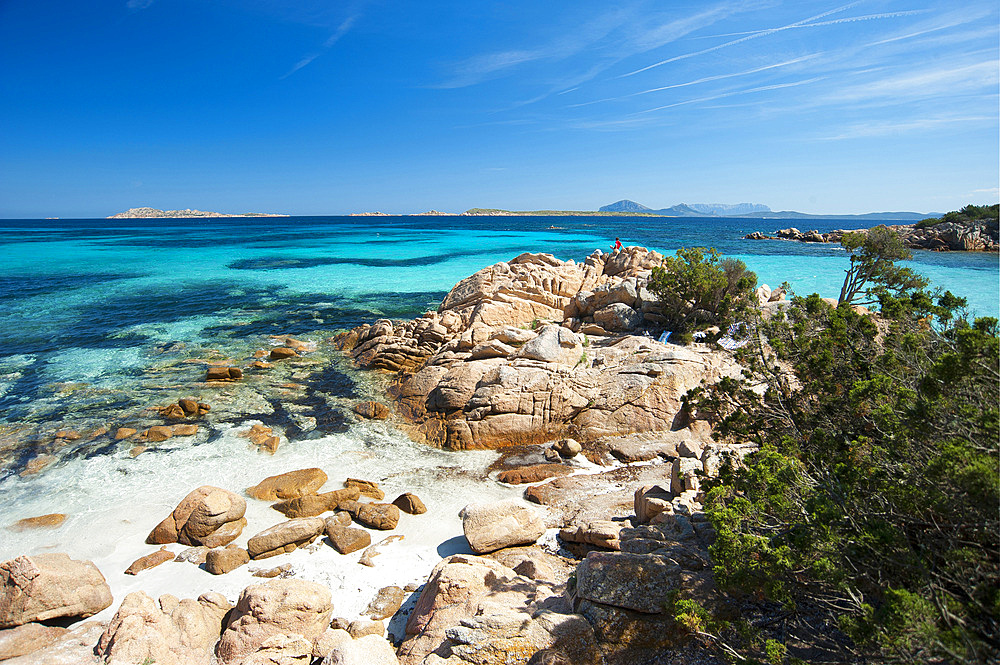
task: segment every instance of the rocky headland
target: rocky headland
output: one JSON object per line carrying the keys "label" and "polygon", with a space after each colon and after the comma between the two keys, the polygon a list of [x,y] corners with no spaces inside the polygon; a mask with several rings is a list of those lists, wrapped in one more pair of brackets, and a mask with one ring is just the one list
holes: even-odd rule
{"label": "rocky headland", "polygon": [[[921,249],[939,251],[974,251],[997,252],[1000,248],[1000,240],[997,221],[988,219],[969,222],[944,221],[933,225],[891,225],[886,227],[898,234],[906,247],[913,249]],[[814,243],[839,243],[845,234],[851,232],[865,232],[867,229],[849,230],[839,229],[824,233],[814,230],[804,232],[794,227],[776,231],[773,236],[756,231],[743,237],[752,240],[778,239]]]}
{"label": "rocky headland", "polygon": [[[386,400],[354,401],[355,417],[385,420],[432,446],[454,450],[496,449],[502,452],[483,482],[523,488],[523,500],[490,501],[471,496],[461,514],[461,553],[443,556],[423,583],[382,587],[359,616],[336,616],[328,576],[307,580],[291,555],[352,557],[369,569],[410,530],[441,518],[411,491],[390,500],[376,481],[347,477],[335,488],[323,468],[305,468],[265,478],[248,488],[194,486],[173,508],[151,518],[147,553],[124,571],[133,576],[155,567],[193,563],[215,575],[228,575],[277,556],[252,572],[263,580],[227,597],[208,585],[196,599],[137,591],[116,599],[96,566],[61,554],[22,556],[0,564],[0,661],[13,664],[72,663],[336,664],[479,665],[558,663],[621,665],[644,662],[720,663],[675,617],[674,602],[690,598],[713,610],[724,610],[714,586],[708,549],[715,535],[702,510],[701,484],[729,458],[740,459],[754,448],[715,441],[710,422],[687,414],[681,399],[690,388],[742,372],[729,352],[707,344],[669,345],[652,339],[662,327],[655,296],[645,288],[652,268],[663,259],[658,253],[632,246],[614,254],[593,253],[580,263],[529,253],[481,270],[455,285],[437,310],[410,321],[379,320],[340,334],[331,341],[354,364],[386,386]],[[154,411],[164,424],[101,433],[118,441],[136,441],[136,456],[165,437],[193,435],[224,407],[184,397]],[[202,369],[205,382],[233,390],[318,352],[316,346],[284,337],[243,367],[221,363]],[[279,431],[258,424],[241,433],[266,455],[283,442]],[[19,521],[17,528],[58,528],[59,515]],[[781,296],[763,287],[757,293],[763,307],[778,307]],[[272,503],[271,519],[251,518],[251,506]],[[83,621],[118,603],[110,621]],[[309,429],[318,423],[298,414],[298,426]]]}
{"label": "rocky headland", "polygon": [[246,217],[286,217],[289,215],[279,214],[259,213],[229,214],[188,209],[178,210],[163,210],[147,207],[139,207],[109,216],[108,219],[158,218],[223,218]]}

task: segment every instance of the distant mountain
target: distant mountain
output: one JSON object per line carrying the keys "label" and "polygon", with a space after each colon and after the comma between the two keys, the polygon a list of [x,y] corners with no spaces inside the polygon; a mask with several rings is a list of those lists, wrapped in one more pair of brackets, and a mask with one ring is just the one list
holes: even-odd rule
{"label": "distant mountain", "polygon": [[621,200],[612,204],[600,207],[599,212],[622,212],[627,213],[654,212],[649,208],[630,200]]}
{"label": "distant mountain", "polygon": [[698,203],[687,206],[697,211],[706,214],[713,214],[721,216],[736,216],[745,215],[751,213],[767,213],[772,211],[767,205],[751,203],[725,204],[715,203],[706,204],[701,203]]}
{"label": "distant mountain", "polygon": [[681,203],[664,209],[653,209],[630,200],[623,200],[601,207],[599,211],[606,212],[629,213],[642,213],[676,217],[720,217],[790,219],[846,219],[869,220],[896,220],[917,221],[931,217],[940,217],[942,213],[895,212],[877,212],[861,214],[825,214],[821,215],[802,213],[794,211],[772,211],[767,205],[751,203],[727,204],[687,204]]}

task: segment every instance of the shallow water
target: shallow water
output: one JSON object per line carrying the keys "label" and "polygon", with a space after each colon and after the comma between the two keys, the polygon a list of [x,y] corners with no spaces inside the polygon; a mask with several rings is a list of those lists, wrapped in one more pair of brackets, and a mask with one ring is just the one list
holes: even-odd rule
{"label": "shallow water", "polygon": [[[329,582],[344,613],[359,612],[379,585],[422,579],[441,555],[464,548],[457,511],[470,500],[520,496],[520,491],[482,478],[494,453],[444,453],[414,443],[384,423],[360,423],[349,411],[354,401],[380,397],[381,385],[340,362],[327,339],[337,331],[379,318],[409,318],[436,307],[452,284],[486,266],[529,250],[581,261],[596,248],[607,248],[615,238],[670,253],[682,246],[711,246],[743,260],[771,287],[788,280],[796,292],[836,296],[848,261],[837,247],[741,239],[747,232],[795,226],[826,230],[856,227],[853,221],[604,218],[365,217],[187,220],[0,220],[0,529],[24,517],[62,511],[70,516],[60,529],[2,534],[0,558],[55,550],[94,560],[111,582],[118,605],[124,592],[138,588],[190,597],[212,588],[232,597],[251,580],[246,568],[218,579],[190,564],[169,563],[131,578],[121,572],[133,560],[156,549],[143,543],[146,534],[193,488],[209,483],[239,492],[270,474],[317,465],[330,475],[329,490],[351,475],[382,482],[390,500],[401,491],[415,491],[431,509],[429,516],[402,518],[403,543],[391,543],[371,570],[323,545],[313,553],[297,552],[249,566],[267,568],[290,560],[302,576]],[[979,314],[998,315],[998,263],[996,255],[918,252],[912,265],[936,284],[965,297]],[[160,422],[147,408],[191,395],[213,404],[198,436],[171,440],[133,458],[131,442],[88,436],[99,427],[146,426]],[[282,334],[317,343],[316,352],[266,373],[250,374],[237,386],[202,385],[206,360],[246,365],[259,349],[267,350]],[[275,427],[284,440],[275,456],[263,454],[235,434],[254,421]],[[262,503],[250,501],[250,525],[238,543],[283,518]],[[83,436],[74,442],[53,440],[59,429],[75,429]],[[35,475],[21,475],[33,461],[50,461]],[[301,424],[314,417],[315,429]]]}

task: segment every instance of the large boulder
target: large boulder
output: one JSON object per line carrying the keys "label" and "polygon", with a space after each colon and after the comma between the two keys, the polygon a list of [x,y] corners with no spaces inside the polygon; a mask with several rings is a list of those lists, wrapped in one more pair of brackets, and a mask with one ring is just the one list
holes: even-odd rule
{"label": "large boulder", "polygon": [[101,573],[92,562],[74,560],[62,552],[29,556],[22,556],[0,563],[0,628],[7,628],[27,623],[59,618],[87,618],[110,606],[113,600],[110,588]]}
{"label": "large boulder", "polygon": [[275,579],[263,584],[249,586],[242,592],[235,608],[228,616],[215,652],[220,662],[227,664],[237,662],[256,651],[270,637],[281,634],[288,636],[298,635],[313,643],[327,630],[333,612],[330,589],[317,583],[293,579]]}
{"label": "large boulder", "polygon": [[257,648],[254,652],[241,661],[241,665],[310,665],[313,660],[314,644],[300,635],[288,635],[279,633],[267,637]]}
{"label": "large boulder", "polygon": [[169,595],[161,596],[158,603],[141,591],[128,594],[98,642],[95,652],[108,664],[126,664],[154,662],[158,665],[207,665],[212,662],[212,649],[220,634],[223,619],[232,606],[218,593],[203,594],[197,600],[187,599],[181,600]]}
{"label": "large boulder", "polygon": [[316,493],[328,479],[327,474],[318,468],[308,468],[280,474],[266,478],[256,485],[247,489],[246,493],[251,497],[262,500],[283,500],[292,499],[309,494]]}
{"label": "large boulder", "polygon": [[323,532],[325,525],[324,519],[317,517],[308,517],[289,520],[269,528],[250,538],[247,543],[247,550],[251,559],[262,559],[293,551],[297,548],[310,543]]}
{"label": "large boulder", "polygon": [[594,321],[608,332],[624,332],[633,330],[643,324],[643,316],[630,306],[620,302],[616,302],[596,311],[594,315]]}
{"label": "large boulder", "polygon": [[221,547],[236,539],[246,524],[245,513],[247,504],[243,498],[227,490],[211,486],[202,486],[189,493],[166,518],[155,527],[146,539],[149,544],[163,544],[177,542],[187,545],[204,545],[210,547]]}
{"label": "large boulder", "polygon": [[535,511],[516,500],[511,499],[492,503],[475,503],[467,505],[460,513],[462,520],[464,534],[474,552],[482,554],[491,552],[507,547],[533,543],[545,533],[545,526],[539,515]]}
{"label": "large boulder", "polygon": [[577,567],[577,597],[590,601],[645,613],[663,613],[681,584],[681,567],[673,560],[665,556],[636,554],[621,552],[595,552],[590,553]]}

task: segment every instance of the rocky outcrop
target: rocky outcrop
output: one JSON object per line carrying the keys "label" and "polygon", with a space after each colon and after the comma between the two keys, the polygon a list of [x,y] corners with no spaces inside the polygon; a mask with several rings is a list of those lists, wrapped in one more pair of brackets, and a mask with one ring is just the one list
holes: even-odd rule
{"label": "rocky outcrop", "polygon": [[181,501],[171,514],[157,525],[148,536],[146,542],[152,544],[166,544],[176,542],[187,545],[204,545],[210,547],[221,547],[235,540],[240,534],[247,523],[245,517],[246,503],[243,498],[228,490],[206,485],[193,490]]}
{"label": "rocky outcrop", "polygon": [[8,628],[28,623],[60,618],[87,618],[110,606],[113,600],[110,589],[104,577],[92,562],[74,560],[62,552],[29,556],[21,556],[0,564],[0,628]]}
{"label": "rocky outcrop", "polygon": [[299,636],[313,643],[323,635],[329,625],[332,614],[331,593],[327,587],[316,583],[292,579],[276,579],[263,584],[249,586],[242,592],[234,610],[227,616],[223,632],[215,650],[216,655],[221,663],[229,664],[240,661],[259,649],[266,639],[276,635]]}
{"label": "rocky outcrop", "polygon": [[102,635],[94,651],[108,664],[125,664],[154,662],[158,665],[207,665],[212,662],[212,649],[219,637],[224,616],[232,607],[221,594],[213,593],[204,594],[196,600],[190,599],[178,600],[175,596],[165,595],[160,597],[158,603],[143,592],[133,592],[126,597]]}
{"label": "rocky outcrop", "polygon": [[[472,663],[479,665],[495,665],[526,662],[537,650],[556,648],[568,655],[574,665],[596,665],[603,662],[590,625],[580,615],[567,613],[558,589],[520,575],[506,566],[488,558],[455,555],[439,563],[431,573],[406,626],[406,637],[398,651],[399,661],[404,665],[416,665],[427,662],[457,665]],[[448,654],[446,658],[423,660],[432,654]]]}
{"label": "rocky outcrop", "polygon": [[[998,223],[994,220],[979,220],[972,222],[944,222],[918,229],[916,225],[891,225],[886,227],[899,235],[905,246],[912,249],[924,249],[942,251],[980,251],[997,252],[1000,247],[1000,235],[998,235]],[[778,239],[817,243],[839,243],[847,232],[865,232],[866,228],[854,231],[839,229],[824,233],[815,230],[803,232],[793,227],[776,231],[774,236],[758,232],[749,233],[744,239]]]}
{"label": "rocky outcrop", "polygon": [[635,335],[646,329],[658,331],[657,300],[645,287],[652,268],[662,262],[662,256],[637,246],[609,255],[594,253],[582,263],[564,262],[545,254],[522,254],[509,262],[489,266],[456,284],[436,311],[402,324],[380,319],[337,336],[336,343],[361,367],[395,372],[387,391],[409,432],[433,445],[455,449],[490,448],[540,443],[570,435],[583,441],[606,435],[670,429],[678,425],[682,394],[702,382],[739,373],[728,354],[702,347],[682,348]]}

